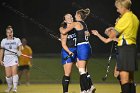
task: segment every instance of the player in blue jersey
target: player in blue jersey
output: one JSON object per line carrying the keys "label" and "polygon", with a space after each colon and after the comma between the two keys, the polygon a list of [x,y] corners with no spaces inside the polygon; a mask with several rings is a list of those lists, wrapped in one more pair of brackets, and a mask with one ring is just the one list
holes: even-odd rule
{"label": "player in blue jersey", "polygon": [[83,9],[76,11],[76,15],[75,16],[76,22],[71,23],[70,26],[65,29],[64,28],[60,28],[60,32],[63,34],[65,34],[70,31],[74,28],[76,29],[77,33],[77,54],[78,62],[77,62],[80,75],[80,81],[81,93],[91,93],[95,91],[96,90],[94,86],[93,86],[90,78],[89,76],[91,75],[87,75],[87,69],[86,71],[87,67],[86,69],[87,62],[90,57],[91,53],[91,47],[88,40],[89,34],[87,27],[84,21],[88,15],[89,15],[90,11],[89,9]]}
{"label": "player in blue jersey", "polygon": [[[64,69],[64,75],[62,80],[63,92],[64,93],[68,93],[68,89],[70,78],[70,76],[72,68],[73,63],[76,62],[76,57],[77,59],[76,53],[77,55],[76,42],[76,33],[75,29],[72,29],[71,31],[65,34],[61,34],[61,41],[62,47],[63,47],[61,52],[62,58],[62,62]],[[66,14],[64,17],[64,21],[61,25],[61,27],[65,28],[64,29],[70,26],[70,25],[73,21],[73,18],[71,14]],[[72,56],[66,59],[67,55],[68,57],[69,55],[73,55]]]}

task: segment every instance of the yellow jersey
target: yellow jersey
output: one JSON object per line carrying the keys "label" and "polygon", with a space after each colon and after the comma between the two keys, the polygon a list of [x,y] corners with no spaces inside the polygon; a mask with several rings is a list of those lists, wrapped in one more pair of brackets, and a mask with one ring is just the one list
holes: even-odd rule
{"label": "yellow jersey", "polygon": [[[21,56],[19,58],[19,66],[25,65],[29,65],[31,61],[31,59],[27,57]],[[26,46],[23,46],[23,50],[21,51],[23,55],[24,54],[27,55],[32,56],[32,50],[28,45],[24,45]]]}
{"label": "yellow jersey", "polygon": [[128,12],[126,12],[118,21],[115,26],[115,30],[119,33],[118,44],[118,46],[122,46],[123,42],[123,38],[125,40],[127,45],[136,44],[136,39],[139,25],[139,21],[135,14],[134,14],[130,11]]}

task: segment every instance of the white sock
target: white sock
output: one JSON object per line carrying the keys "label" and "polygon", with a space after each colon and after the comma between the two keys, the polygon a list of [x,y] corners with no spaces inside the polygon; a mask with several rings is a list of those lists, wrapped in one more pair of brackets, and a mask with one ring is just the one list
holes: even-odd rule
{"label": "white sock", "polygon": [[19,78],[18,75],[14,75],[13,78],[13,88],[17,88]]}
{"label": "white sock", "polygon": [[6,77],[6,80],[9,88],[11,88],[13,83],[13,78],[11,77],[7,78],[9,77]]}

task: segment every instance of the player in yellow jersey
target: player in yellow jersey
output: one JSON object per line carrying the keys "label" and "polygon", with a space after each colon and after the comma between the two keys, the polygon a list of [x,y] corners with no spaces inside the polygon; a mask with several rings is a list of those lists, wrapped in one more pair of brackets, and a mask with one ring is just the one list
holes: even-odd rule
{"label": "player in yellow jersey", "polygon": [[[26,57],[22,56],[20,56],[19,59],[19,65],[18,69],[19,79],[19,81],[21,77],[24,73],[26,76],[26,84],[29,85],[30,84],[29,82],[30,74],[30,70],[29,72],[31,65],[32,67],[32,63],[30,62],[32,62],[31,58]],[[25,54],[29,56],[32,56],[32,51],[31,47],[27,45],[27,40],[24,38],[22,38],[22,40],[23,50],[21,51],[24,55]]]}
{"label": "player in yellow jersey", "polygon": [[136,59],[136,42],[138,29],[139,25],[139,21],[135,14],[131,11],[130,12],[131,2],[130,0],[116,0],[115,5],[117,9],[117,12],[121,14],[121,18],[118,21],[116,25],[115,23],[115,27],[111,27],[107,28],[105,32],[110,38],[114,38],[114,37],[118,36],[118,56],[117,69],[120,73],[121,84],[122,92],[123,93],[136,93],[136,87],[134,81],[134,71],[136,71],[138,69]]}

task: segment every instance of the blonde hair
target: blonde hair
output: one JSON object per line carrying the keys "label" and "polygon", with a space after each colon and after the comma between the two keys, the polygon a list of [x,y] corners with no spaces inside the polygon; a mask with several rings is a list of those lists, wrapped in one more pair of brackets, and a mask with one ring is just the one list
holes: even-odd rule
{"label": "blonde hair", "polygon": [[76,11],[76,13],[80,14],[82,20],[85,20],[90,13],[90,9],[88,8],[84,9],[81,9]]}
{"label": "blonde hair", "polygon": [[116,0],[115,3],[116,7],[118,5],[120,5],[126,8],[126,9],[130,9],[132,3],[131,0]]}

